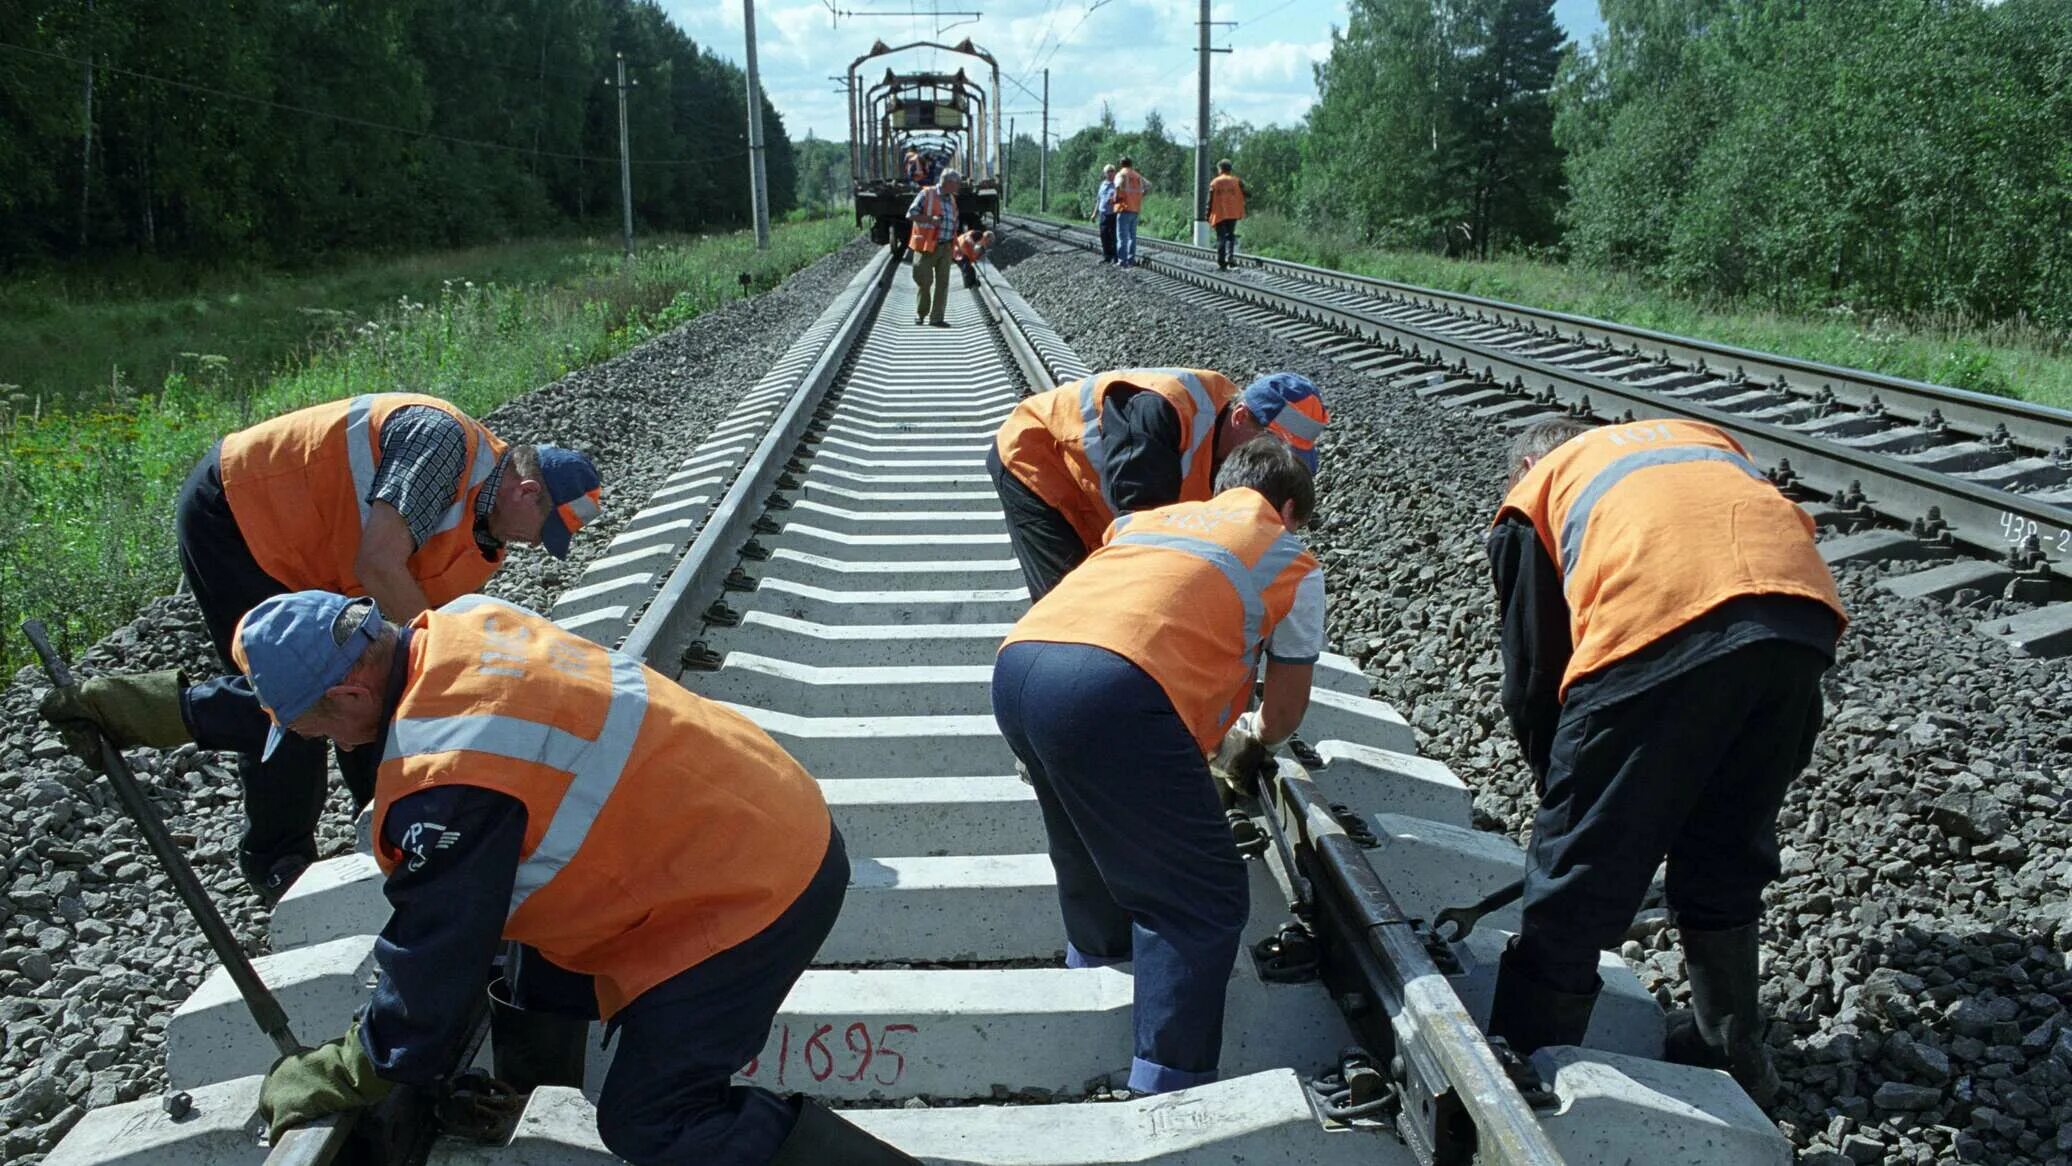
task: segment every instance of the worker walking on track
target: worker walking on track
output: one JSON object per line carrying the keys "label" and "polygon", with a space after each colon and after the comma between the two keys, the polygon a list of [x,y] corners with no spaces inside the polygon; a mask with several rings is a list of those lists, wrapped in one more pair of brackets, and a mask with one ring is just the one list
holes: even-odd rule
{"label": "worker walking on track", "polygon": [[[448,402],[423,395],[384,392],[312,406],[231,434],[213,447],[189,475],[176,504],[175,523],[182,572],[225,667],[234,671],[230,639],[239,619],[266,597],[309,588],[372,596],[401,619],[478,589],[505,562],[509,543],[542,543],[555,557],[566,557],[572,533],[599,512],[599,475],[587,455],[558,447],[508,443]],[[325,750],[319,742],[290,739],[261,759],[267,721],[242,677],[187,688],[175,672],[88,680],[77,695],[54,693],[47,713],[57,722],[94,722],[121,748],[198,742],[207,748],[237,748],[247,821],[238,856],[245,877],[265,901],[274,902],[316,856],[314,836],[326,796]],[[368,754],[339,753],[339,769],[357,805],[373,796],[374,772]],[[99,757],[90,734],[76,735],[83,757]]]}
{"label": "worker walking on track", "polygon": [[499,945],[516,945],[492,1028],[498,1076],[521,1086],[581,1084],[587,1018],[601,1015],[618,1047],[598,1101],[598,1132],[607,1149],[633,1164],[734,1166],[914,1163],[820,1106],[729,1081],[762,1047],[779,1006],[834,925],[851,869],[815,780],[746,717],[690,693],[634,658],[598,646],[529,611],[482,596],[465,596],[398,627],[383,620],[376,602],[308,590],[264,600],[239,625],[233,650],[282,736],[327,739],[380,757],[372,836],[393,910],[375,950],[380,975],[372,998],[342,1038],[278,1061],[263,1082],[259,1109],[274,1131],[380,1100],[395,1082],[431,1086],[450,1070]]}
{"label": "worker walking on track", "polygon": [[1094,217],[1100,236],[1104,263],[1114,263],[1117,259],[1117,236],[1115,202],[1117,167],[1110,164],[1103,167],[1103,178],[1097,189],[1095,213]]}
{"label": "worker walking on track", "polygon": [[[1299,728],[1324,634],[1324,584],[1319,564],[1294,535],[1315,508],[1308,467],[1281,442],[1260,438],[1236,448],[1216,476],[1214,497],[1121,516],[1104,545],[1014,625],[996,661],[991,699],[1001,732],[1028,772],[1044,818],[1064,922],[1068,968],[1133,963],[1135,1048],[1127,1086],[1148,1094],[1214,1081],[1219,1063],[1225,992],[1248,911],[1247,870],[1236,849],[1207,760],[1220,750],[1261,755]],[[1246,713],[1263,653],[1266,661],[1263,704],[1256,713]]]}
{"label": "worker walking on track", "polygon": [[1215,232],[1218,269],[1226,269],[1233,265],[1236,253],[1236,226],[1245,216],[1247,193],[1242,183],[1232,172],[1232,162],[1225,158],[1217,163],[1219,174],[1209,182],[1206,217]]}
{"label": "worker walking on track", "polygon": [[1521,931],[1502,957],[1489,1028],[1522,1052],[1583,1039],[1598,990],[1598,953],[1622,940],[1661,861],[1691,984],[1693,1010],[1672,1019],[1670,1059],[1728,1069],[1758,1103],[1771,1101],[1779,1084],[1764,1045],[1766,1023],[1758,999],[1758,930],[1762,890],[1780,873],[1775,820],[1787,787],[1808,763],[1823,716],[1820,686],[1846,618],[1806,514],[1782,496],[1729,435],[1699,421],[1649,420],[1601,428],[1561,418],[1528,426],[1512,448],[1512,483],[1488,538],[1502,621],[1503,701],[1542,796],[1529,851]]}
{"label": "worker walking on track", "polygon": [[1144,199],[1150,188],[1149,182],[1135,169],[1131,158],[1126,156],[1120,159],[1119,168],[1115,177],[1114,204],[1116,219],[1117,264],[1125,268],[1134,267],[1137,251],[1137,230]]}
{"label": "worker walking on track", "polygon": [[1280,371],[1257,378],[1240,394],[1228,379],[1213,370],[1120,369],[1097,374],[1022,400],[999,431],[986,462],[1007,521],[1010,542],[1033,599],[1041,599],[1101,542],[1109,523],[1120,513],[1209,498],[1215,474],[1232,451],[1265,432],[1282,440],[1313,471],[1316,464],[1315,446],[1329,418],[1315,385],[1297,373]]}
{"label": "worker walking on track", "polygon": [[908,245],[913,254],[913,277],[916,288],[916,326],[926,322],[937,327],[947,327],[946,315],[953,242],[956,236],[959,217],[957,198],[962,176],[954,169],[946,169],[936,185],[922,187],[908,208],[907,217],[911,225]]}

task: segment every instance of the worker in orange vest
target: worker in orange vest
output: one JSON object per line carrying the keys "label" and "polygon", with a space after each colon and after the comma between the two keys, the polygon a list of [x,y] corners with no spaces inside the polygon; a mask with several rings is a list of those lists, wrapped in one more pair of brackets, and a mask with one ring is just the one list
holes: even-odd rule
{"label": "worker in orange vest", "polygon": [[1787,787],[1808,763],[1822,719],[1821,680],[1847,618],[1805,513],[1782,496],[1732,437],[1700,421],[1649,420],[1599,427],[1561,418],[1530,425],[1512,447],[1512,483],[1488,538],[1502,621],[1503,702],[1542,793],[1529,853],[1521,931],[1502,956],[1489,1028],[1520,1052],[1582,1041],[1599,987],[1597,957],[1624,937],[1660,863],[1667,857],[1667,897],[1680,932],[1694,1008],[1673,1019],[1668,1051],[1673,1059],[1726,1068],[1761,1103],[1777,1092],[1758,997],[1758,924],[1764,887],[1780,873],[1774,822]]}
{"label": "worker in orange vest", "polygon": [[1224,375],[1210,370],[1126,369],[1097,374],[1022,400],[999,431],[986,463],[1007,520],[1009,537],[1032,599],[1041,599],[1100,542],[1109,523],[1120,513],[1208,498],[1215,473],[1232,451],[1260,434],[1270,434],[1289,446],[1312,471],[1316,464],[1316,444],[1329,418],[1315,384],[1299,374],[1279,371],[1255,379],[1241,394]]}
{"label": "worker in orange vest", "polygon": [[957,198],[962,176],[956,169],[945,169],[936,185],[922,187],[910,204],[906,216],[910,223],[908,246],[913,255],[913,278],[916,288],[915,322],[918,327],[925,322],[937,327],[948,327],[946,316],[953,245],[959,221]]}
{"label": "worker in orange vest", "polygon": [[[225,668],[233,670],[230,638],[239,618],[267,596],[313,588],[373,596],[401,619],[476,590],[506,561],[511,544],[540,543],[555,557],[567,556],[571,535],[600,511],[600,477],[586,454],[549,445],[510,444],[447,401],[415,394],[377,393],[308,407],[231,434],[212,448],[191,473],[176,503],[175,522],[182,571]],[[274,902],[316,856],[314,834],[327,794],[322,744],[290,740],[262,764],[259,756],[267,722],[245,683],[235,676],[188,688],[174,671],[88,681],[77,694],[53,694],[48,713],[56,721],[101,726],[120,747],[177,745],[195,739],[208,748],[237,749],[248,823],[239,847],[240,869],[263,900]],[[372,797],[374,774],[363,755],[339,754],[339,768],[357,805]],[[90,759],[99,755],[91,732],[67,736]]]}
{"label": "worker in orange vest", "polygon": [[[1166,1092],[1214,1081],[1219,1064],[1225,991],[1248,912],[1247,876],[1208,765],[1212,754],[1262,756],[1295,733],[1307,708],[1313,668],[1324,643],[1324,581],[1319,563],[1294,535],[1315,508],[1310,471],[1287,445],[1261,437],[1236,448],[1216,476],[1214,497],[1121,516],[1102,546],[1015,625],[996,660],[991,698],[999,728],[1031,779],[1045,822],[1064,923],[1067,967],[1133,963],[1135,1048],[1127,1087],[1139,1093]],[[1264,696],[1259,710],[1246,711],[1264,658]]]}
{"label": "worker in orange vest", "polygon": [[1219,174],[1209,182],[1206,216],[1216,235],[1218,268],[1227,270],[1234,262],[1236,247],[1236,226],[1245,216],[1247,192],[1241,181],[1232,172],[1232,162],[1225,158],[1217,163]]}
{"label": "worker in orange vest", "polygon": [[903,158],[903,173],[906,180],[917,186],[928,185],[927,177],[929,168],[927,160],[913,147],[908,147]]}
{"label": "worker in orange vest", "polygon": [[522,1088],[581,1085],[587,1020],[601,1016],[618,1045],[597,1104],[598,1133],[606,1148],[629,1163],[734,1166],[916,1163],[817,1105],[730,1082],[764,1047],[774,1015],[833,927],[851,874],[844,846],[814,779],[745,716],[694,695],[632,657],[593,644],[534,613],[484,596],[465,596],[397,627],[384,621],[374,600],[309,590],[265,599],[242,620],[232,649],[274,722],[273,741],[295,735],[377,754],[380,766],[373,822],[374,851],[393,910],[380,935],[374,996],[341,1038],[278,1061],[263,1082],[258,1109],[274,1134],[328,1114],[378,1103],[396,1082],[434,1088],[452,1068],[494,957],[508,945],[504,976],[493,992],[491,1039],[497,1077]]}
{"label": "worker in orange vest", "polygon": [[1115,177],[1114,204],[1116,224],[1117,263],[1124,268],[1134,267],[1137,251],[1137,230],[1145,196],[1150,188],[1149,182],[1135,169],[1131,157],[1125,156],[1119,160],[1119,168]]}
{"label": "worker in orange vest", "polygon": [[955,244],[954,258],[963,275],[963,280],[965,288],[976,288],[979,282],[975,266],[992,244],[994,236],[991,231],[983,231],[976,225],[957,237]]}

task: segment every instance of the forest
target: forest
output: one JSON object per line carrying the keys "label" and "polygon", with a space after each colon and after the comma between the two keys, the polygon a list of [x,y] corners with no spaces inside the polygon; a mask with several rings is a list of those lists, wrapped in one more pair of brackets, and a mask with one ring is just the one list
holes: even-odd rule
{"label": "forest", "polygon": [[[0,226],[0,270],[72,260],[143,256],[178,263],[310,264],[335,255],[448,247],[572,229],[615,229],[621,208],[615,53],[624,57],[631,82],[627,105],[635,216],[645,230],[690,232],[748,221],[746,95],[742,71],[686,37],[652,0],[449,0],[172,4],[44,0],[0,6]],[[773,214],[792,206],[793,151],[774,103],[762,103]]]}
{"label": "forest", "polygon": [[[2062,341],[2072,326],[2072,4],[2054,0],[1601,0],[1606,28],[1585,45],[1565,40],[1548,0],[1354,0],[1316,73],[1317,100],[1300,126],[1215,125],[1212,152],[1233,158],[1261,210],[1290,217],[1303,231],[1467,259],[1517,253],[1643,277],[1681,293],[1789,308],[1897,312],[1918,320],[2023,326]],[[1139,131],[1121,131],[1109,116],[1062,139],[1051,157],[1052,208],[1083,215],[1103,162],[1132,153],[1159,191],[1191,194],[1191,149],[1154,114]],[[1017,207],[1035,206],[1038,150],[1032,134],[1014,142],[1011,182]]]}

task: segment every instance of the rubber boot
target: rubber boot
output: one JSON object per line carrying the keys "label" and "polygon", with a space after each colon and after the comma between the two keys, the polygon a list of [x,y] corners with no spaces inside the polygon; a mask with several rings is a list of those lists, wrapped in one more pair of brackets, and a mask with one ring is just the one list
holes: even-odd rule
{"label": "rubber boot", "polygon": [[1503,1037],[1520,1056],[1527,1056],[1543,1047],[1558,1045],[1580,1045],[1586,1033],[1601,983],[1581,994],[1562,991],[1543,982],[1525,964],[1518,952],[1518,940],[1514,937],[1501,956],[1487,1031],[1489,1038]]}
{"label": "rubber boot", "polygon": [[772,1160],[770,1166],[922,1166],[919,1160],[878,1139],[810,1098],[799,1096],[792,1101],[798,1111],[797,1123]]}
{"label": "rubber boot", "polygon": [[588,1021],[584,1018],[518,1008],[508,1001],[508,986],[501,977],[490,983],[492,1064],[495,1076],[523,1094],[543,1085],[579,1088],[583,1085]]}
{"label": "rubber boot", "polygon": [[1680,927],[1680,941],[1691,986],[1692,1010],[1672,1015],[1665,1045],[1665,1059],[1673,1062],[1727,1070],[1759,1106],[1769,1106],[1782,1086],[1765,1044],[1766,1019],[1759,1003],[1759,939],[1757,925],[1752,924],[1716,932]]}

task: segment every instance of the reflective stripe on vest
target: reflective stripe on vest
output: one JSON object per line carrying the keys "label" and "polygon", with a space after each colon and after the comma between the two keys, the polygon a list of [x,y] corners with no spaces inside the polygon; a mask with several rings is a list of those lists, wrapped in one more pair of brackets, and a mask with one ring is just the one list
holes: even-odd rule
{"label": "reflective stripe on vest", "polygon": [[[1218,407],[1194,371],[1178,368],[1131,370],[1136,373],[1171,376],[1183,386],[1194,406],[1194,414],[1188,435],[1181,451],[1181,475],[1183,482],[1191,471],[1196,454],[1205,444],[1217,416]],[[1089,376],[1078,382],[1082,444],[1097,481],[1106,482],[1106,460],[1100,418],[1106,395],[1099,394],[1098,376]]]}
{"label": "reflective stripe on vest", "polygon": [[1639,470],[1678,463],[1711,462],[1733,465],[1757,481],[1770,485],[1768,478],[1744,456],[1728,450],[1699,446],[1674,446],[1639,450],[1607,464],[1593,476],[1563,518],[1560,536],[1561,564],[1565,591],[1570,584],[1586,535],[1590,516],[1600,499],[1628,476]]}

